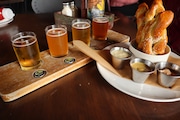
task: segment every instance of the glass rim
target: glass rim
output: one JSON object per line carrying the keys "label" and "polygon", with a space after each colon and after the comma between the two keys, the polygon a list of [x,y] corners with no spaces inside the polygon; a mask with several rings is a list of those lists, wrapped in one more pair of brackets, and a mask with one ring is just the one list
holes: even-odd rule
{"label": "glass rim", "polygon": [[108,15],[105,15],[101,16],[97,16],[93,17],[93,19],[98,18],[107,18],[108,20]]}
{"label": "glass rim", "polygon": [[76,22],[74,21],[78,22],[82,22],[80,21],[85,22],[89,22],[87,23],[91,24],[91,21],[89,19],[81,18],[76,18],[72,20],[72,24]]}
{"label": "glass rim", "polygon": [[99,20],[103,21],[103,23],[111,22],[109,21],[109,17],[107,16],[97,16],[93,18],[92,21],[94,22],[98,22],[99,23],[97,19],[101,19]]}
{"label": "glass rim", "polygon": [[11,37],[11,40],[12,42],[16,39],[23,36],[31,36],[36,37],[36,34],[34,32],[30,31],[22,31],[24,32],[19,32],[15,34]]}
{"label": "glass rim", "polygon": [[57,24],[59,25],[53,24],[51,25],[47,25],[45,28],[45,32],[46,32],[51,29],[56,28],[64,28],[67,32],[67,26],[62,24]]}
{"label": "glass rim", "polygon": [[[20,32],[12,36],[11,39],[12,45],[16,47],[25,47],[35,43],[37,41],[36,34],[34,32],[28,31],[24,31],[26,32]],[[24,40],[24,38],[27,38],[25,37],[30,37],[34,39],[28,39]],[[19,41],[19,39],[23,39],[22,40]]]}

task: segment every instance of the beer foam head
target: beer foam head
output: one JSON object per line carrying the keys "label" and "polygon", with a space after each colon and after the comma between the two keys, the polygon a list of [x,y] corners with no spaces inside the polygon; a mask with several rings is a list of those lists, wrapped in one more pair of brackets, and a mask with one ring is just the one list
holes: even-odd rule
{"label": "beer foam head", "polygon": [[99,23],[105,23],[109,21],[107,17],[97,17],[92,19],[94,20],[92,21]]}
{"label": "beer foam head", "polygon": [[61,28],[54,28],[49,30],[48,30],[46,34],[52,37],[61,36],[67,33],[67,31],[65,29]]}
{"label": "beer foam head", "polygon": [[87,22],[77,22],[75,23],[71,26],[77,29],[85,29],[90,27],[90,24]]}
{"label": "beer foam head", "polygon": [[27,35],[28,36],[20,36],[20,37],[13,40],[12,42],[13,46],[19,47],[23,47],[28,46],[35,43],[37,41],[36,37]]}

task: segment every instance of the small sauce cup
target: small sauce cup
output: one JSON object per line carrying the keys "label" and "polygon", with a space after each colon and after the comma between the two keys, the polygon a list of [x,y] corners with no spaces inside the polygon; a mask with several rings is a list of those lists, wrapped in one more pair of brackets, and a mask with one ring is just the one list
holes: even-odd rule
{"label": "small sauce cup", "polygon": [[112,49],[111,47],[110,53],[112,57],[112,62],[113,66],[117,69],[122,69],[124,67],[125,63],[131,59],[132,55],[132,54],[127,48],[121,47],[113,47]]}
{"label": "small sauce cup", "polygon": [[173,63],[167,62],[160,62],[156,64],[155,67],[157,71],[157,79],[159,84],[164,87],[172,87],[178,79],[179,77],[180,79],[180,66]]}
{"label": "small sauce cup", "polygon": [[130,65],[132,70],[132,80],[135,82],[140,83],[144,83],[146,80],[150,75],[150,74],[154,73],[155,69],[155,64],[152,62],[151,61],[140,58],[135,58],[130,61]]}

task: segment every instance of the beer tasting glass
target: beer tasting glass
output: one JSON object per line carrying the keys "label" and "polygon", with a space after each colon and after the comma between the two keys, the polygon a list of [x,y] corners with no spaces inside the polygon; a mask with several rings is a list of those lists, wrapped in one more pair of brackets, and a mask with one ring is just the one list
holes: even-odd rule
{"label": "beer tasting glass", "polygon": [[90,36],[91,28],[91,21],[87,19],[81,19],[77,18],[79,19],[74,19],[72,22],[72,34],[73,40],[80,40],[87,44],[89,47],[90,45],[90,41],[91,37],[90,39],[91,35]]}
{"label": "beer tasting glass", "polygon": [[47,42],[48,44],[50,55],[54,57],[59,57],[66,56],[68,53],[68,38],[67,27],[64,25],[50,25],[45,28]]}
{"label": "beer tasting glass", "polygon": [[112,29],[114,24],[114,14],[109,12],[107,12],[103,15],[109,18],[108,29]]}
{"label": "beer tasting glass", "polygon": [[21,32],[13,36],[11,42],[12,40],[12,45],[15,52],[16,56],[18,60],[22,70],[28,70],[33,69],[39,67],[41,63],[40,52],[38,42],[36,36],[37,35],[33,32]]}
{"label": "beer tasting glass", "polygon": [[109,18],[105,16],[101,16],[103,17],[94,17],[92,23],[92,36],[94,40],[107,40],[107,35],[109,20]]}

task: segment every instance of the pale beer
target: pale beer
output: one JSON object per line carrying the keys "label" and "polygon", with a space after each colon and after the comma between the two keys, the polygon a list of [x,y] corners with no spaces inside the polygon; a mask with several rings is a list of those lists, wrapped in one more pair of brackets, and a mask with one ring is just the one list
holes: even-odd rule
{"label": "pale beer", "polygon": [[30,32],[28,34],[28,32],[26,33],[20,33],[13,37],[12,44],[14,50],[20,65],[22,70],[27,70],[31,69],[36,68],[39,66],[40,66],[41,61],[39,48],[36,36],[32,35],[34,36],[28,35],[31,34],[35,34]]}
{"label": "pale beer", "polygon": [[73,40],[80,40],[87,44],[89,47],[90,43],[90,32],[91,30],[90,25],[90,21],[86,19],[76,19],[72,21],[72,34]]}

